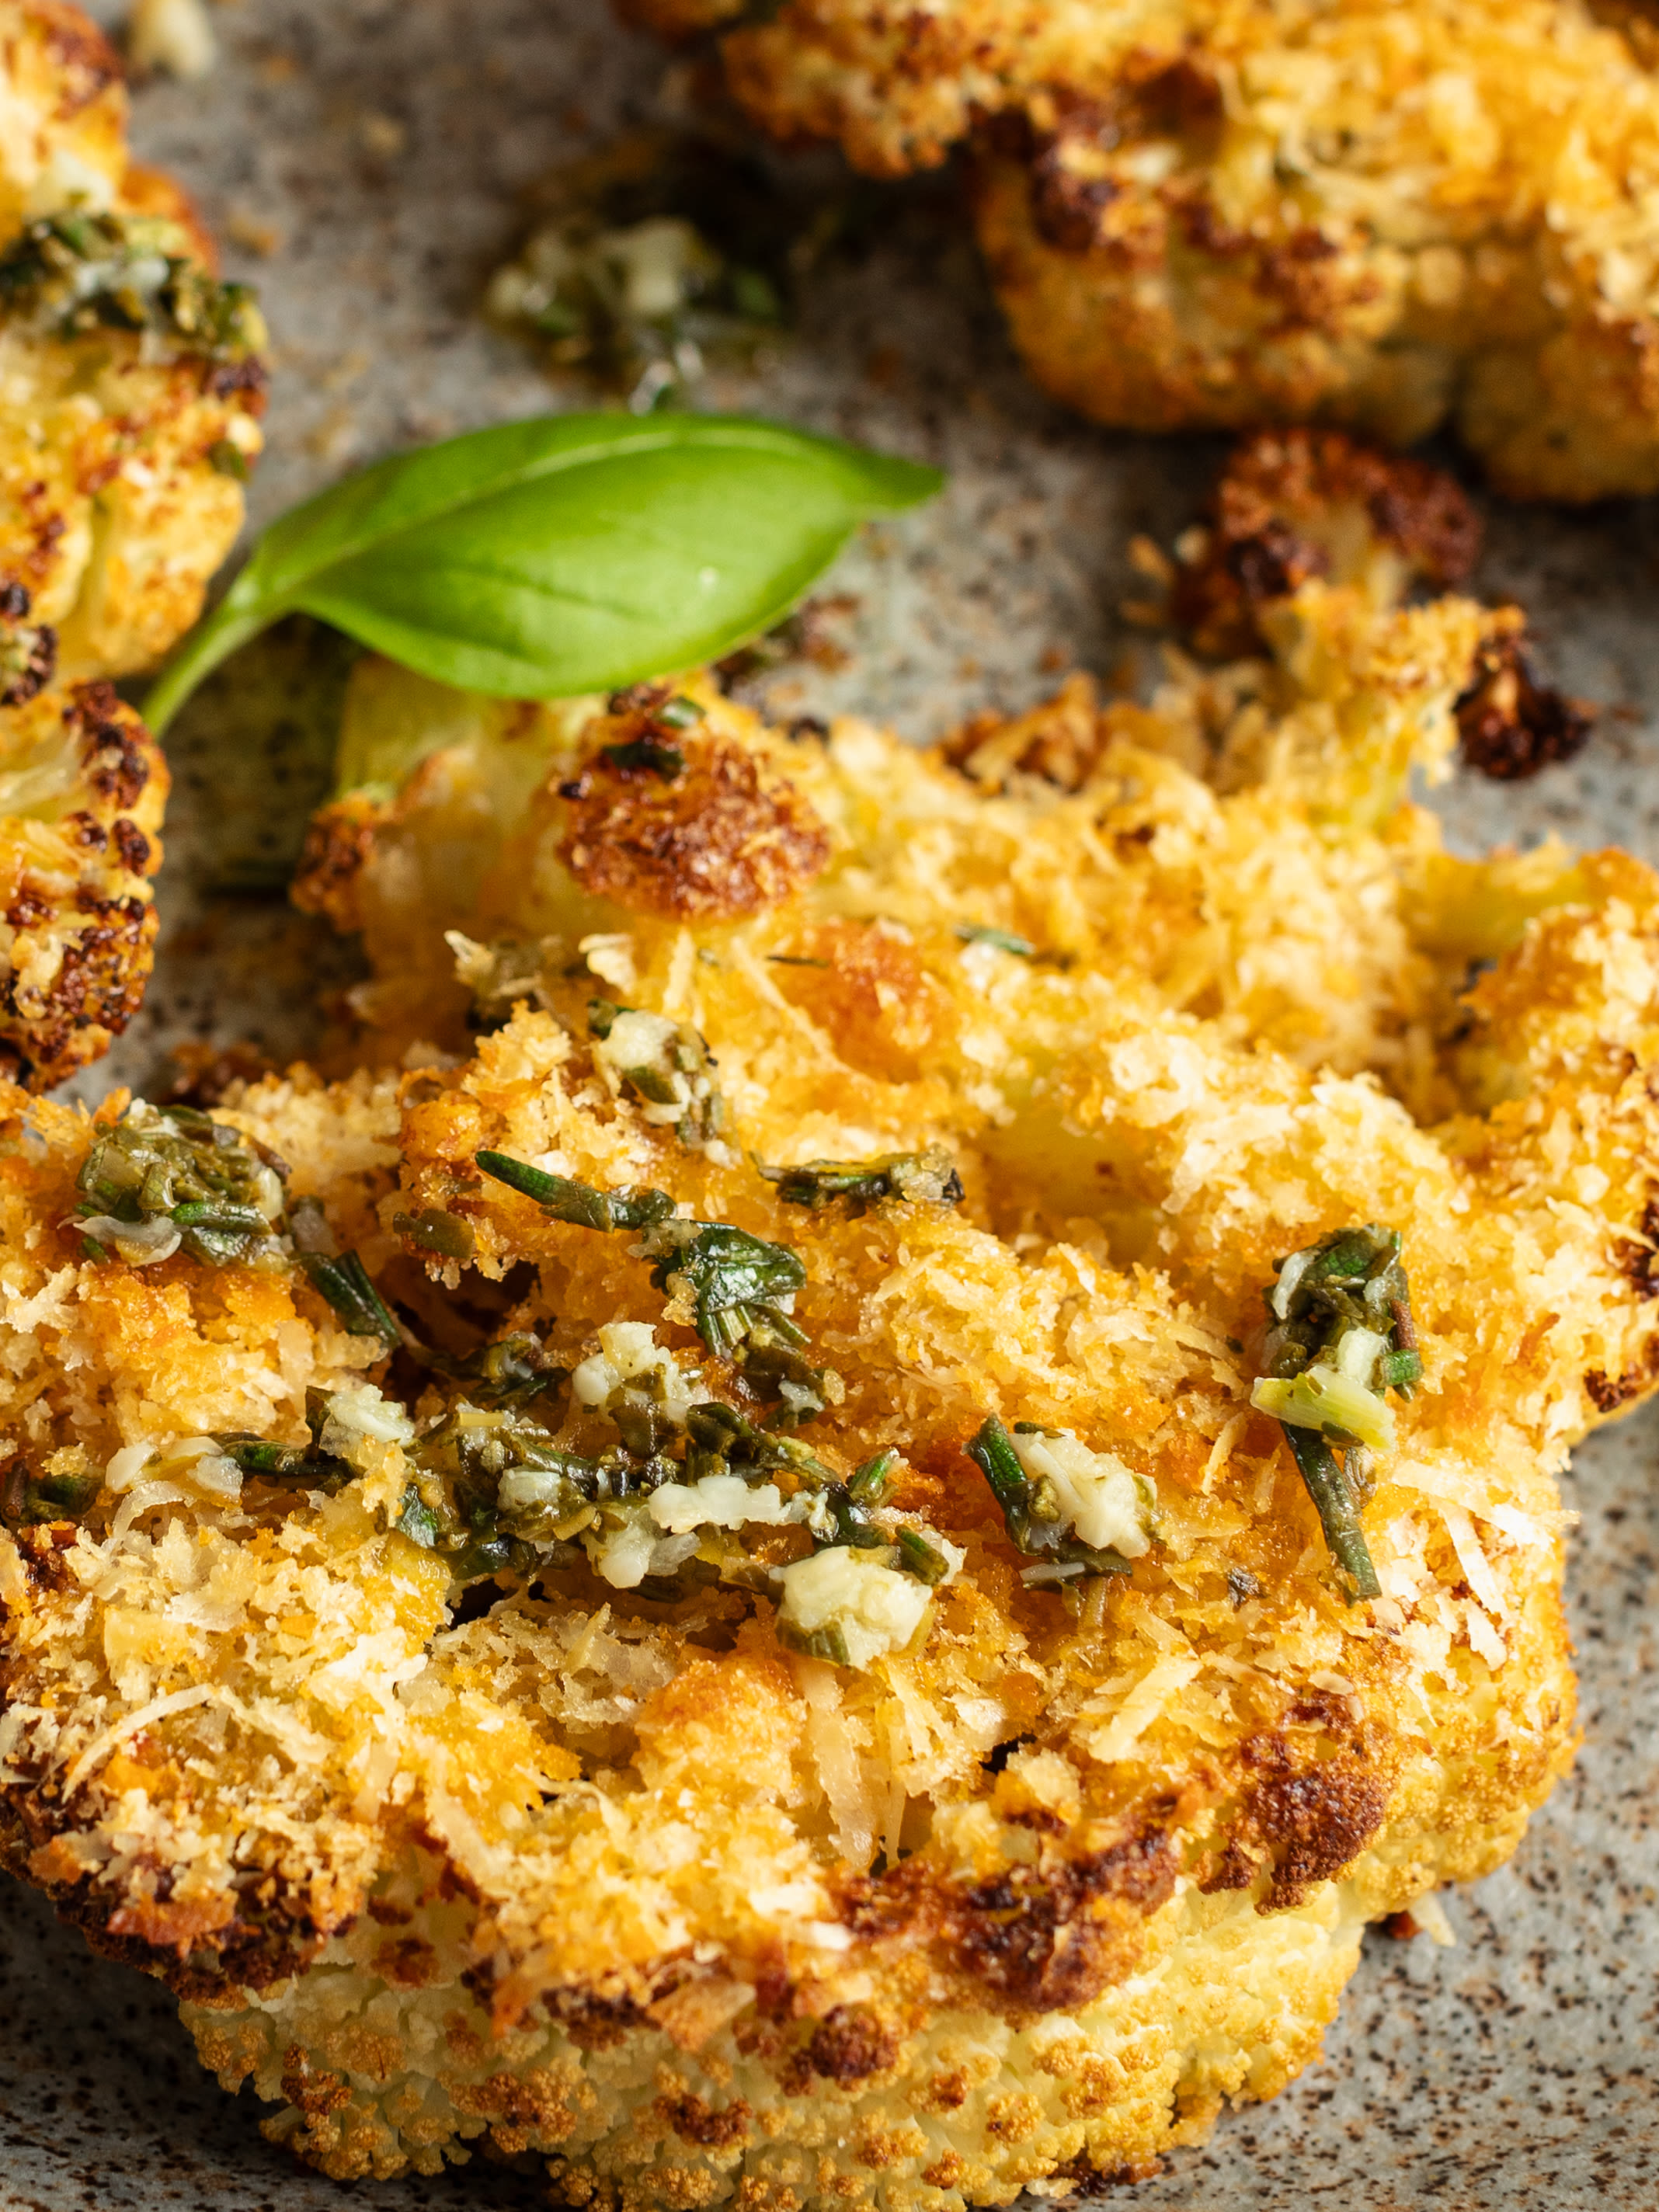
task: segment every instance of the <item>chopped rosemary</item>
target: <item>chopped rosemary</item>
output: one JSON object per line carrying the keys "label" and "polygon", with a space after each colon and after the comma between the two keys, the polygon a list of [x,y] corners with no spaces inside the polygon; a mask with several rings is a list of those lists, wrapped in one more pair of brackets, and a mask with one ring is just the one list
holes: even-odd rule
{"label": "chopped rosemary", "polygon": [[403,1331],[376,1290],[358,1255],[354,1251],[336,1255],[301,1251],[299,1261],[312,1284],[344,1323],[349,1334],[378,1338],[391,1349],[403,1341]]}
{"label": "chopped rosemary", "polygon": [[602,747],[603,756],[617,770],[623,773],[651,773],[665,782],[674,782],[685,775],[686,764],[684,755],[678,747],[647,737]]}
{"label": "chopped rosemary", "polygon": [[[663,1193],[628,1194],[631,1221],[620,1219],[617,1198],[490,1152],[477,1156],[483,1170],[580,1226],[644,1228],[636,1252],[651,1262],[653,1284],[691,1316],[708,1350],[735,1364],[749,1389],[781,1401],[763,1423],[720,1400],[690,1400],[690,1382],[643,1323],[613,1323],[599,1332],[602,1350],[575,1370],[571,1386],[579,1402],[605,1413],[620,1440],[571,1491],[532,1472],[502,1480],[500,1526],[532,1544],[578,1540],[597,1572],[614,1586],[665,1595],[692,1559],[738,1586],[767,1589],[771,1573],[744,1547],[739,1532],[750,1522],[799,1525],[812,1540],[811,1558],[851,1553],[910,1588],[931,1589],[954,1575],[961,1557],[942,1535],[880,1518],[896,1453],[884,1451],[844,1478],[787,1431],[817,1416],[841,1389],[839,1378],[800,1357],[806,1337],[785,1309],[806,1279],[798,1255],[730,1224],[675,1219]],[[794,1647],[860,1666],[875,1652],[898,1648],[920,1620],[912,1601],[854,1581],[847,1596],[857,1616],[845,1632],[827,1616],[800,1631],[817,1640]],[[784,1570],[779,1632],[788,1641],[809,1585],[791,1582],[799,1562]],[[421,1489],[422,1510],[435,1510],[428,1489]],[[828,1583],[809,1586],[825,1604]]]}
{"label": "chopped rosemary", "polygon": [[103,1485],[101,1476],[94,1473],[33,1473],[21,1457],[15,1457],[0,1477],[0,1525],[11,1528],[79,1519],[91,1504]]}
{"label": "chopped rosemary", "polygon": [[130,1265],[154,1265],[179,1250],[210,1266],[240,1265],[268,1269],[289,1264],[287,1246],[277,1232],[284,1221],[286,1166],[264,1148],[198,1109],[179,1105],[159,1107],[135,1099],[118,1122],[97,1133],[77,1177],[78,1213],[85,1237],[105,1257],[109,1248]]}
{"label": "chopped rosemary", "polygon": [[798,1348],[808,1340],[780,1303],[805,1287],[805,1265],[789,1247],[768,1242],[727,1224],[663,1221],[647,1236],[647,1252],[653,1258],[653,1283],[672,1297],[687,1296],[694,1302],[697,1332],[711,1352],[731,1357],[753,1338],[765,1349],[779,1343]]}
{"label": "chopped rosemary", "polygon": [[960,1176],[948,1153],[934,1146],[921,1153],[895,1153],[858,1164],[817,1159],[791,1166],[768,1166],[757,1162],[762,1177],[776,1185],[781,1200],[817,1210],[843,1199],[854,1216],[884,1199],[955,1206],[964,1195]]}
{"label": "chopped rosemary", "polygon": [[246,1474],[258,1476],[287,1487],[334,1492],[355,1478],[355,1471],[348,1462],[335,1454],[323,1451],[314,1440],[310,1448],[288,1445],[252,1436],[232,1434],[215,1437],[218,1449]]}
{"label": "chopped rosemary", "polygon": [[1031,942],[1014,933],[994,927],[963,922],[957,926],[956,935],[965,943],[988,945],[1019,957],[1029,958],[1034,957],[1036,948]]}
{"label": "chopped rosemary", "polygon": [[576,1180],[549,1173],[495,1151],[485,1150],[476,1155],[476,1163],[486,1174],[530,1199],[562,1222],[600,1231],[638,1230],[671,1217],[675,1203],[665,1193],[645,1188],[629,1188],[608,1193]]}
{"label": "chopped rosemary", "polygon": [[1391,1389],[1408,1399],[1422,1376],[1422,1364],[1398,1231],[1370,1224],[1338,1231],[1278,1262],[1275,1284],[1266,1292],[1271,1322],[1265,1346],[1266,1374],[1254,1386],[1251,1403],[1279,1419],[1323,1528],[1326,1542],[1356,1598],[1376,1598],[1381,1589],[1361,1526],[1360,1511],[1374,1480],[1374,1455],[1394,1443],[1393,1417],[1383,1395]]}
{"label": "chopped rosemary", "polygon": [[431,1253],[464,1264],[472,1260],[477,1243],[471,1226],[463,1219],[441,1209],[429,1208],[413,1215],[400,1212],[394,1214],[392,1224],[395,1231],[419,1250]]}
{"label": "chopped rosemary", "polygon": [[[1024,1463],[1013,1441],[1000,1419],[989,1415],[965,1449],[983,1473],[1002,1510],[1008,1535],[1018,1551],[1054,1565],[1095,1574],[1129,1575],[1133,1561],[1115,1546],[1090,1544],[1076,1533],[1074,1509],[1070,1512],[1053,1474],[1033,1475]],[[1047,1432],[1031,1429],[1029,1433],[1040,1437]],[[1144,1533],[1136,1538],[1144,1549]]]}
{"label": "chopped rosemary", "polygon": [[537,1337],[521,1331],[489,1342],[461,1358],[422,1350],[417,1353],[422,1363],[450,1380],[465,1385],[469,1398],[485,1408],[519,1405],[544,1393],[563,1380],[568,1371],[550,1361]]}

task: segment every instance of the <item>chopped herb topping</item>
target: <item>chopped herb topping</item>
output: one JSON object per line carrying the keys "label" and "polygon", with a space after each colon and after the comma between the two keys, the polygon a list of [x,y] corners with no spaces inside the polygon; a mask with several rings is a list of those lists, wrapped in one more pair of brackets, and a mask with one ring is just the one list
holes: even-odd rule
{"label": "chopped herb topping", "polygon": [[527,1197],[555,1218],[568,1224],[604,1231],[641,1229],[672,1215],[675,1202],[665,1193],[646,1188],[630,1187],[608,1193],[580,1182],[539,1170],[498,1152],[485,1150],[476,1155],[476,1163],[485,1174]]}
{"label": "chopped herb topping", "polygon": [[570,165],[542,187],[551,205],[514,260],[495,273],[486,297],[492,317],[544,339],[552,366],[580,368],[625,395],[634,413],[683,400],[706,377],[711,360],[751,366],[757,349],[775,339],[787,321],[787,301],[805,256],[822,248],[811,210],[782,191],[775,177],[710,140],[690,136],[623,139],[606,155]]}
{"label": "chopped herb topping", "polygon": [[0,1477],[0,1525],[11,1528],[79,1519],[89,1507],[102,1486],[102,1476],[94,1473],[36,1473],[21,1457],[14,1458]]}
{"label": "chopped herb topping", "polygon": [[287,1267],[290,1260],[286,1243],[277,1232],[284,1222],[284,1165],[264,1147],[197,1109],[179,1105],[159,1107],[136,1099],[113,1127],[98,1131],[77,1179],[81,1224],[90,1257],[106,1258],[111,1249],[131,1266],[155,1265],[179,1250],[210,1266]]}
{"label": "chopped herb topping", "polygon": [[683,731],[695,726],[706,719],[706,710],[697,701],[685,695],[677,695],[654,710],[652,719],[655,723],[677,731]]}
{"label": "chopped herb topping", "polygon": [[472,1229],[465,1220],[442,1209],[428,1208],[413,1215],[400,1212],[393,1214],[392,1228],[418,1250],[466,1264],[472,1259],[477,1244]]}
{"label": "chopped herb topping", "polygon": [[299,1255],[301,1267],[313,1285],[342,1321],[349,1334],[379,1339],[390,1349],[403,1342],[403,1332],[372,1282],[359,1256],[354,1252],[334,1255],[303,1251]]}
{"label": "chopped herb topping", "polygon": [[856,1164],[818,1159],[788,1167],[758,1165],[762,1176],[776,1185],[782,1201],[817,1209],[843,1199],[855,1215],[884,1199],[953,1206],[964,1195],[960,1177],[948,1153],[935,1146],[919,1154],[891,1154]]}
{"label": "chopped herb topping", "polygon": [[1275,1284],[1266,1293],[1271,1322],[1265,1348],[1267,1372],[1253,1387],[1251,1405],[1279,1419],[1321,1522],[1328,1546],[1357,1598],[1376,1597],[1381,1590],[1361,1527],[1360,1511],[1374,1484],[1375,1454],[1392,1449],[1395,1421],[1383,1394],[1392,1389],[1408,1399],[1422,1375],[1422,1365],[1398,1232],[1371,1224],[1335,1233],[1277,1263]]}
{"label": "chopped herb topping", "polygon": [[963,922],[957,926],[956,934],[963,942],[990,945],[1019,957],[1029,958],[1034,957],[1036,949],[1031,942],[1014,933],[993,927]]}
{"label": "chopped herb topping", "polygon": [[155,217],[71,210],[32,222],[0,256],[0,316],[30,320],[64,339],[111,329],[159,334],[212,360],[240,360],[265,344],[265,330],[250,287],[220,281],[175,249],[183,241],[178,226]]}
{"label": "chopped herb topping", "polygon": [[672,1298],[693,1304],[696,1330],[709,1350],[729,1358],[752,1342],[757,1349],[798,1348],[808,1341],[787,1310],[805,1282],[805,1267],[791,1248],[766,1241],[726,1224],[667,1221],[657,1224],[646,1236],[646,1253],[653,1260],[653,1282]]}
{"label": "chopped herb topping", "polygon": [[239,482],[246,482],[249,475],[247,460],[241,450],[232,440],[227,438],[216,441],[208,448],[207,459],[213,471]]}
{"label": "chopped herb topping", "polygon": [[983,1472],[1003,1512],[1006,1531],[1018,1550],[1039,1560],[1039,1568],[1028,1571],[1028,1580],[1064,1580],[1080,1573],[1129,1575],[1133,1559],[1149,1547],[1147,1487],[1106,1455],[1093,1453],[1073,1437],[1021,1423],[1013,1437],[994,1414],[966,1447],[968,1455]]}
{"label": "chopped herb topping", "polygon": [[[818,1551],[858,1552],[875,1570],[921,1585],[925,1591],[954,1575],[961,1557],[942,1535],[893,1520],[884,1501],[896,1453],[886,1450],[844,1478],[787,1431],[815,1418],[842,1389],[832,1370],[814,1369],[800,1355],[807,1339],[787,1310],[806,1278],[797,1254],[728,1224],[676,1219],[664,1193],[605,1194],[490,1152],[477,1156],[483,1171],[543,1203],[561,1219],[598,1229],[643,1228],[638,1252],[652,1262],[652,1281],[695,1323],[707,1349],[737,1365],[748,1389],[781,1401],[762,1423],[730,1404],[692,1396],[692,1383],[644,1323],[614,1323],[600,1330],[601,1348],[570,1377],[574,1398],[611,1419],[620,1443],[593,1462],[583,1510],[568,1492],[526,1476],[501,1487],[502,1527],[524,1540],[540,1542],[556,1523],[563,1540],[578,1536],[596,1571],[619,1588],[674,1575],[695,1555],[727,1580],[766,1589],[771,1579],[737,1538],[748,1522],[800,1525]],[[866,1621],[865,1632],[800,1646],[854,1665],[897,1644],[880,1640]],[[793,1634],[787,1602],[780,1613],[780,1635]],[[546,1504],[556,1521],[525,1520]],[[423,1490],[422,1510],[438,1510]]]}
{"label": "chopped herb topping", "polygon": [[684,775],[686,767],[684,754],[677,747],[647,737],[602,748],[603,757],[620,773],[651,773],[666,783],[675,782]]}
{"label": "chopped herb topping", "polygon": [[688,1149],[714,1152],[717,1158],[728,1158],[719,1140],[726,1119],[725,1103],[714,1083],[715,1061],[702,1036],[692,1027],[598,998],[589,1004],[588,1018],[596,1066],[615,1096],[629,1091],[640,1103],[641,1118],[653,1127],[672,1127]]}
{"label": "chopped herb topping", "polygon": [[464,1357],[453,1357],[422,1349],[416,1355],[425,1364],[449,1380],[463,1384],[470,1399],[486,1408],[520,1405],[551,1389],[565,1379],[567,1370],[550,1361],[538,1340],[531,1334],[518,1332],[489,1342]]}

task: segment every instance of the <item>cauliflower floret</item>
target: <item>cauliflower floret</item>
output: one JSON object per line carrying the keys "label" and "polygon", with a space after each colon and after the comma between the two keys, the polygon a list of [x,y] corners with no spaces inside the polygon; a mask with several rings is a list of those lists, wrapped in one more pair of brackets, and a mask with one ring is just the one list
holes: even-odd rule
{"label": "cauliflower floret", "polygon": [[156,928],[151,881],[161,858],[159,834],[168,781],[164,757],[140,720],[104,682],[44,690],[17,706],[0,707],[0,1063],[31,1090],[46,1090],[103,1054],[137,1010],[150,969]]}

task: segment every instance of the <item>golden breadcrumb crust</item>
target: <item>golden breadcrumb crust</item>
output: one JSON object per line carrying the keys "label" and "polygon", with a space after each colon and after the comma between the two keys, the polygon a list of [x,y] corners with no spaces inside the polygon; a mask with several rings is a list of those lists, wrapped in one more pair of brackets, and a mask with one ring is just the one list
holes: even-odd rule
{"label": "golden breadcrumb crust", "polygon": [[[1330,419],[1406,445],[1449,419],[1507,492],[1578,501],[1659,488],[1659,325],[1653,306],[1659,239],[1650,204],[1659,163],[1659,87],[1651,27],[1638,10],[1559,0],[945,0],[900,11],[866,0],[791,0],[723,37],[726,75],[741,103],[781,138],[832,137],[859,167],[885,175],[936,162],[958,141],[973,146],[980,240],[1018,347],[1044,387],[1097,421],[1150,429]],[[677,37],[729,25],[742,12],[727,0],[630,0],[629,11]]]}
{"label": "golden breadcrumb crust", "polygon": [[[957,2207],[1132,2173],[1310,2063],[1369,1921],[1499,1863],[1571,1753],[1558,1472],[1574,1439],[1659,1381],[1659,879],[1620,854],[1453,860],[1403,792],[1410,767],[1444,765],[1472,670],[1514,621],[1457,599],[1394,609],[1372,545],[1352,582],[1312,577],[1254,609],[1268,653],[1207,674],[1180,658],[1150,707],[1098,702],[1088,686],[924,756],[863,721],[790,741],[696,678],[696,756],[753,805],[754,850],[793,856],[763,890],[728,811],[711,847],[643,835],[664,809],[623,762],[668,688],[553,716],[468,702],[372,664],[360,712],[430,717],[444,738],[387,809],[362,804],[329,899],[367,932],[377,969],[366,1004],[404,1064],[328,1085],[304,1068],[233,1090],[220,1117],[271,1148],[422,1335],[453,1352],[517,1327],[570,1368],[617,1322],[649,1322],[717,1397],[736,1387],[658,1289],[631,1239],[562,1223],[477,1168],[484,1146],[607,1189],[642,1182],[800,1254],[798,1320],[843,1385],[805,1434],[837,1468],[898,1449],[896,1498],[964,1553],[912,1644],[854,1671],[783,1649],[770,1596],[719,1582],[612,1588],[582,1558],[453,1607],[441,1559],[392,1526],[409,1470],[391,1438],[335,1494],[195,1481],[177,1441],[228,1431],[301,1440],[308,1394],[369,1373],[425,1415],[446,1392],[343,1328],[299,1272],[88,1257],[67,1218],[93,1130],[83,1111],[11,1096],[0,1141],[0,1425],[32,1474],[94,1476],[140,1443],[84,1516],[0,1536],[0,1824],[5,1857],[106,1948],[170,1979],[210,2066],[283,2105],[270,2132],[338,2178],[435,2171],[472,2143],[544,2158],[565,2199],[618,2207]],[[1369,1218],[1401,1227],[1426,1370],[1364,1516],[1382,1595],[1347,1605],[1279,1430],[1249,1404],[1277,1256]],[[1152,1486],[1155,1534],[1130,1576],[1032,1588],[964,1443],[989,1413],[1070,1431]],[[706,1038],[728,1113],[723,1140],[692,1148],[601,1077],[586,1009],[601,994]],[[792,1206],[753,1163],[861,1158],[932,1144],[957,1161],[963,1200]],[[522,983],[464,1057],[409,1049],[417,1013],[462,1034],[465,993],[441,996],[441,929],[465,922],[475,991],[516,946]],[[584,810],[640,835],[624,904],[579,877]],[[422,1251],[420,1221],[465,1224],[467,1262]],[[527,808],[511,782],[535,737],[545,773]],[[428,914],[398,906],[396,884],[451,887]]]}
{"label": "golden breadcrumb crust", "polygon": [[[58,669],[67,678],[122,674],[154,665],[199,613],[206,586],[235,537],[244,512],[241,480],[260,448],[265,374],[256,354],[106,324],[71,336],[11,300],[0,301],[0,625],[24,617],[56,633]],[[129,163],[125,143],[125,96],[118,60],[100,33],[77,9],[51,0],[0,0],[0,254],[15,246],[33,222],[86,212],[155,218],[168,225],[169,250],[210,268],[213,251],[184,195],[170,181]]]}

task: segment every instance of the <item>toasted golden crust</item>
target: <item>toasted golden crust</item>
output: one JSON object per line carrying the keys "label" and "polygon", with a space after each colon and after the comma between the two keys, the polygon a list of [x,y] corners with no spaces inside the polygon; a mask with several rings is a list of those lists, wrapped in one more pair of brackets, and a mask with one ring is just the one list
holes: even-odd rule
{"label": "toasted golden crust", "polygon": [[[1639,11],[1564,0],[1345,0],[1317,7],[1304,0],[1097,0],[1066,9],[1026,0],[953,0],[901,12],[860,0],[792,0],[766,21],[732,29],[722,41],[727,76],[739,100],[777,136],[836,138],[859,166],[885,175],[936,161],[962,139],[975,146],[979,235],[1018,344],[1044,387],[1099,421],[1152,429],[1328,419],[1405,445],[1449,418],[1502,488],[1520,495],[1588,499],[1659,486],[1659,406],[1652,288],[1659,241],[1646,205],[1659,152],[1659,92],[1650,27]],[[732,21],[735,9],[644,0],[635,11],[676,36]]]}
{"label": "toasted golden crust", "polygon": [[[0,1168],[7,1427],[30,1468],[102,1471],[118,1448],[154,1443],[159,1474],[127,1460],[81,1522],[20,1526],[0,1543],[3,1850],[103,1943],[173,1981],[208,2063],[285,2105],[271,2132],[339,2177],[434,2170],[471,2141],[543,2157],[574,2202],[948,2208],[1147,2167],[1234,2100],[1270,2094],[1312,2057],[1368,1921],[1499,1862],[1571,1752],[1557,1472],[1573,1438],[1659,1382],[1653,1243],[1659,1215],[1659,880],[1619,854],[1454,861],[1399,795],[1412,762],[1443,762],[1476,657],[1514,625],[1461,601],[1391,611],[1360,585],[1310,580],[1257,616],[1275,659],[1175,679],[1150,710],[1083,692],[930,757],[850,720],[819,744],[782,742],[699,678],[700,742],[750,760],[758,819],[818,823],[825,864],[737,921],[598,898],[564,867],[574,767],[635,729],[636,705],[525,727],[545,779],[465,860],[476,931],[528,919],[543,941],[513,1015],[453,1065],[325,1085],[303,1070],[234,1092],[221,1115],[274,1150],[429,1342],[532,1329],[563,1369],[618,1322],[648,1322],[716,1397],[738,1392],[629,1239],[558,1220],[477,1168],[486,1147],[607,1190],[645,1182],[801,1255],[797,1320],[842,1380],[807,1434],[836,1468],[898,1448],[897,1502],[963,1552],[915,1641],[850,1671],[784,1648],[763,1587],[613,1585],[578,1553],[458,1616],[441,1559],[395,1525],[409,1464],[389,1435],[334,1495],[194,1479],[177,1439],[228,1431],[298,1438],[308,1393],[363,1373],[428,1413],[445,1390],[348,1334],[298,1273],[84,1258],[64,1221],[91,1133],[83,1115],[15,1099]],[[1249,1405],[1275,1255],[1370,1218],[1401,1226],[1426,1370],[1364,1516],[1382,1595],[1347,1605],[1278,1428]],[[1156,1532],[1131,1572],[1063,1595],[1030,1584],[964,1443],[989,1412],[1070,1431],[1152,1487]],[[397,1024],[437,975],[437,943],[398,922],[381,832],[418,879],[421,840],[488,783],[499,716],[378,670],[365,678],[383,725],[403,699],[444,731],[415,778],[430,805],[368,817],[350,881]],[[601,1073],[586,1002],[606,993],[706,1038],[726,1104],[726,1142],[687,1144]],[[963,1200],[795,1206],[752,1163],[861,1158],[932,1144],[952,1154]],[[550,1399],[577,1450],[596,1417]],[[459,1226],[444,1258],[420,1238],[434,1217]]]}
{"label": "toasted golden crust", "polygon": [[166,325],[126,329],[97,318],[70,331],[53,297],[42,298],[21,262],[36,225],[87,217],[143,218],[155,231],[152,250],[209,266],[211,250],[186,199],[168,180],[129,165],[125,142],[125,99],[118,62],[100,33],[73,7],[9,0],[0,7],[0,101],[8,118],[0,159],[0,250],[8,269],[0,301],[0,590],[24,603],[8,611],[56,632],[58,670],[67,678],[118,675],[154,665],[199,613],[206,585],[234,538],[244,510],[240,481],[260,449],[264,381],[256,313],[244,310],[236,342]]}

